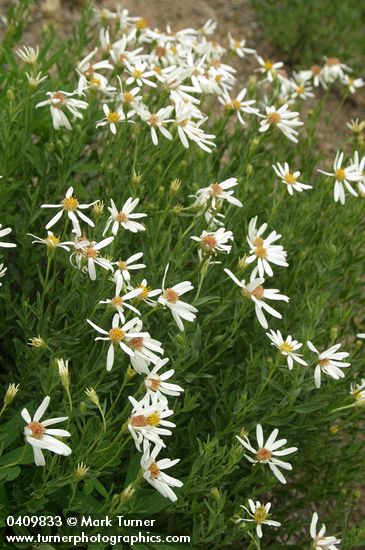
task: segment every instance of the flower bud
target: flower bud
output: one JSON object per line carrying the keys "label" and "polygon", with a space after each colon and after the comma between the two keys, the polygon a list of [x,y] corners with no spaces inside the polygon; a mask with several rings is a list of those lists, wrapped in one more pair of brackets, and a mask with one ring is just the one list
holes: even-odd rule
{"label": "flower bud", "polygon": [[33,347],[36,348],[45,348],[47,347],[46,343],[40,335],[37,337],[33,337],[29,339],[28,344],[28,345]]}
{"label": "flower bud", "polygon": [[4,407],[6,408],[15,398],[18,392],[19,388],[19,383],[17,386],[13,383],[9,384],[9,385],[5,394],[4,401]]}
{"label": "flower bud", "polygon": [[86,477],[89,467],[87,467],[81,460],[80,464],[79,462],[75,471],[75,477],[77,481],[79,481]]}
{"label": "flower bud", "polygon": [[87,388],[85,391],[85,393],[89,400],[93,403],[98,407],[100,407],[100,402],[97,394],[94,388]]}

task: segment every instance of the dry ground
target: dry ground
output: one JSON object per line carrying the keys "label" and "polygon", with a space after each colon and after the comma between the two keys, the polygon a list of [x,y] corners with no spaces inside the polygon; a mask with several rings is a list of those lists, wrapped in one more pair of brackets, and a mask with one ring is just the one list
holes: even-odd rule
{"label": "dry ground", "polygon": [[[218,22],[217,36],[223,42],[229,30],[235,37],[245,37],[249,46],[254,48],[264,57],[279,59],[271,45],[266,39],[249,0],[185,0],[181,1],[161,0],[123,0],[122,6],[130,10],[131,15],[140,15],[147,19],[152,26],[160,28],[168,24],[177,29],[189,26],[202,26],[206,20],[210,18]],[[355,96],[351,96],[338,111],[341,98],[339,94],[333,93],[328,102],[326,111],[323,115],[317,134],[321,149],[325,155],[330,160],[340,144],[346,137],[346,122],[355,117],[365,119],[365,90]],[[39,42],[41,29],[43,25],[51,21],[59,28],[61,36],[67,34],[73,21],[79,18],[84,0],[41,0],[30,8],[31,16],[23,40],[32,46]],[[255,67],[254,59],[246,57],[238,67],[241,80],[243,84],[252,73]],[[121,3],[114,0],[96,0],[95,4],[99,7],[114,9]],[[15,0],[3,0],[3,14],[8,5]],[[313,64],[321,61],[318,59],[313,59]],[[346,60],[350,65],[352,60]]]}

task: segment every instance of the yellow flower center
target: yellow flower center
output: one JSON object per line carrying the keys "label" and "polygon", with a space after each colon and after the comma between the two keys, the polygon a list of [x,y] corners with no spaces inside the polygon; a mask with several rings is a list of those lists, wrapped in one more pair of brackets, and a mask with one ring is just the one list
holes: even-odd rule
{"label": "yellow flower center", "polygon": [[289,173],[285,174],[285,180],[286,184],[291,185],[289,184],[294,184],[296,182],[296,178],[295,177],[292,173],[288,172]]}
{"label": "yellow flower center", "polygon": [[325,358],[320,360],[319,361],[319,365],[322,367],[326,367],[330,363],[329,359]]}
{"label": "yellow flower center", "polygon": [[79,204],[78,200],[73,196],[72,196],[67,198],[67,196],[63,201],[63,206],[64,210],[71,211],[72,211],[76,210]]}
{"label": "yellow flower center", "polygon": [[261,246],[257,246],[255,249],[256,256],[260,258],[266,258],[267,256],[267,249],[265,247]]}
{"label": "yellow flower center", "polygon": [[270,460],[272,456],[272,452],[269,450],[265,448],[261,448],[257,450],[256,455],[257,459],[260,461],[265,461]]}
{"label": "yellow flower center", "polygon": [[123,97],[125,103],[132,103],[134,99],[134,97],[132,93],[130,92],[124,92]]}
{"label": "yellow flower center", "polygon": [[152,391],[156,391],[158,390],[161,383],[160,379],[159,378],[157,379],[149,379],[150,385],[150,389],[152,389]]}
{"label": "yellow flower center", "polygon": [[125,334],[123,330],[121,328],[117,327],[109,330],[109,337],[112,343],[120,343],[125,338]]}
{"label": "yellow flower center", "polygon": [[166,53],[166,48],[162,46],[156,46],[155,48],[155,52],[158,57],[161,57],[165,55]]}
{"label": "yellow flower center", "polygon": [[134,337],[130,342],[130,346],[134,349],[140,349],[142,348],[144,344],[144,340],[143,337]]}
{"label": "yellow flower center", "polygon": [[313,75],[318,75],[316,76],[320,75],[320,74],[322,70],[320,66],[318,65],[313,65],[311,68],[311,73],[312,71]]}
{"label": "yellow flower center", "polygon": [[254,513],[253,516],[254,521],[258,524],[260,524],[264,522],[267,519],[268,515],[264,506],[260,506],[256,508]]}
{"label": "yellow flower center", "polygon": [[156,411],[147,417],[147,425],[152,426],[158,426],[160,422],[160,414]]}
{"label": "yellow flower center", "polygon": [[151,476],[154,478],[158,477],[159,473],[160,473],[160,469],[158,467],[156,463],[152,463],[148,469],[151,473]]}
{"label": "yellow flower center", "polygon": [[232,103],[232,107],[236,110],[240,110],[241,106],[241,102],[237,99],[233,99]]}
{"label": "yellow flower center", "polygon": [[327,59],[327,65],[332,66],[334,66],[340,64],[340,62],[339,58],[333,57]]}
{"label": "yellow flower center", "polygon": [[123,302],[123,299],[119,296],[114,297],[111,301],[111,304],[117,307],[118,306],[122,306]]}
{"label": "yellow flower center", "polygon": [[174,290],[170,288],[168,288],[164,293],[164,297],[168,302],[172,303],[176,303],[179,299],[179,294]]}
{"label": "yellow flower center", "polygon": [[271,60],[267,60],[264,62],[264,66],[267,71],[271,71],[273,67],[273,62]]}
{"label": "yellow flower center", "polygon": [[267,115],[267,119],[270,125],[275,125],[279,123],[281,119],[281,117],[279,113],[275,112],[272,112]]}
{"label": "yellow flower center", "polygon": [[210,184],[211,194],[218,195],[222,192],[222,190],[221,186],[217,183]]}
{"label": "yellow flower center", "polygon": [[120,116],[118,112],[116,112],[110,111],[107,116],[107,118],[108,122],[113,123],[119,122],[120,120]]}
{"label": "yellow flower center", "polygon": [[124,261],[120,260],[118,263],[118,268],[120,271],[127,270],[128,268],[127,263]]}
{"label": "yellow flower center", "polygon": [[182,127],[184,127],[188,124],[189,120],[190,119],[185,119],[181,120],[178,124]]}
{"label": "yellow flower center", "polygon": [[253,242],[254,246],[259,247],[259,246],[263,246],[264,242],[264,240],[260,237],[256,237]]}
{"label": "yellow flower center", "polygon": [[36,439],[42,439],[45,432],[45,428],[42,424],[38,422],[32,421],[27,426],[27,428],[31,430],[32,434],[32,437]]}
{"label": "yellow flower center", "polygon": [[59,238],[53,235],[49,235],[46,239],[47,243],[47,246],[51,247],[55,247],[59,244],[60,240]]}
{"label": "yellow flower center", "polygon": [[95,77],[91,79],[90,79],[89,83],[91,84],[89,85],[96,87],[96,88],[100,87],[101,83],[100,79],[96,77]]}
{"label": "yellow flower center", "polygon": [[66,97],[63,93],[58,91],[59,92],[54,93],[52,97],[52,99],[54,99],[58,100],[58,102],[54,104],[52,104],[52,107],[57,108],[61,108],[66,99]]}
{"label": "yellow flower center", "polygon": [[253,242],[253,243],[255,247],[255,252],[258,257],[262,258],[266,258],[267,254],[267,249],[262,245],[264,245],[264,241],[262,238],[258,237],[256,237]]}
{"label": "yellow flower center", "polygon": [[137,299],[143,300],[147,298],[149,294],[150,289],[151,291],[150,287],[146,286],[142,284],[141,284],[136,287],[142,289],[142,291],[141,293],[137,295]]}
{"label": "yellow flower center", "polygon": [[300,95],[304,93],[305,91],[305,90],[304,86],[300,85],[297,88],[297,93]]}
{"label": "yellow flower center", "polygon": [[342,168],[338,168],[340,169],[336,169],[335,174],[337,180],[339,181],[343,181],[345,179],[346,175],[345,170]]}
{"label": "yellow flower center", "polygon": [[281,351],[289,353],[293,351],[293,346],[287,342],[283,342],[280,346]]}
{"label": "yellow flower center", "polygon": [[146,28],[148,25],[148,21],[144,18],[139,18],[136,23],[136,27],[138,30],[142,30]]}
{"label": "yellow flower center", "polygon": [[150,122],[151,126],[157,126],[158,122],[158,117],[155,115],[151,115],[149,119],[149,124]]}
{"label": "yellow flower center", "polygon": [[117,215],[115,219],[121,223],[122,223],[126,222],[128,218],[126,214],[122,211],[120,211]]}
{"label": "yellow flower center", "polygon": [[100,252],[91,246],[89,246],[82,250],[82,253],[84,257],[94,259],[98,257],[99,253]]}
{"label": "yellow flower center", "polygon": [[217,246],[218,243],[216,238],[214,235],[210,234],[206,235],[201,239],[201,247],[207,250],[214,250]]}
{"label": "yellow flower center", "polygon": [[142,71],[135,69],[132,74],[132,75],[135,79],[139,79],[142,75],[143,74]]}
{"label": "yellow flower center", "polygon": [[258,299],[262,299],[264,295],[264,287],[261,285],[260,285],[254,289],[251,293],[251,295],[252,295]]}
{"label": "yellow flower center", "polygon": [[213,58],[210,63],[212,67],[217,68],[221,66],[221,63],[219,59]]}

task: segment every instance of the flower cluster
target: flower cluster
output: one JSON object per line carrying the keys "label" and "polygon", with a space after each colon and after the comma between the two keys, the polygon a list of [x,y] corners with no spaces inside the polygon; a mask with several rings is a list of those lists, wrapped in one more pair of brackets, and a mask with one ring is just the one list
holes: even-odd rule
{"label": "flower cluster", "polygon": [[[32,448],[35,466],[46,466],[45,450],[66,457],[73,453],[65,441],[82,425],[82,449],[86,448],[88,414],[95,421],[83,401],[74,415],[70,361],[55,354],[66,333],[76,329],[69,350],[88,349],[83,371],[87,374],[78,381],[84,393],[100,414],[101,445],[94,456],[103,461],[102,452],[117,448],[107,467],[121,458],[120,438],[131,445],[138,461],[139,475],[120,495],[105,492],[95,476],[84,489],[112,496],[112,506],[123,506],[143,479],[164,497],[175,502],[183,482],[165,472],[179,463],[170,445],[181,407],[174,402],[184,394],[186,411],[196,405],[180,381],[213,381],[218,390],[218,372],[179,370],[179,365],[201,355],[215,366],[225,353],[235,368],[246,329],[254,326],[260,335],[248,343],[260,361],[269,348],[276,353],[261,370],[262,384],[252,394],[250,386],[234,410],[249,422],[249,432],[233,421],[220,432],[231,439],[226,443],[228,468],[242,460],[250,471],[248,484],[257,477],[268,481],[268,485],[295,483],[299,468],[296,459],[303,450],[296,427],[279,421],[287,411],[305,411],[306,403],[297,404],[303,388],[320,399],[345,377],[349,354],[337,340],[337,328],[317,333],[314,321],[297,334],[294,323],[296,271],[301,260],[290,240],[292,225],[283,221],[286,207],[312,203],[330,179],[333,183],[334,201],[344,206],[349,193],[358,200],[365,196],[365,158],[360,138],[350,154],[338,150],[331,171],[319,170],[318,182],[313,181],[312,164],[300,156],[300,139],[309,150],[312,136],[302,131],[301,103],[340,83],[345,98],[364,85],[362,78],[352,78],[351,68],[334,58],[325,58],[323,65],[287,74],[283,62],[266,59],[230,34],[225,47],[214,39],[215,24],[210,20],[200,29],[155,29],[126,10],[94,10],[99,37],[74,65],[73,81],[57,89],[51,72],[46,76],[39,49],[25,46],[16,51],[31,91],[29,101],[39,117],[52,115],[39,126],[56,130],[57,140],[48,139],[45,180],[50,172],[55,181],[47,186],[37,177],[29,194],[37,212],[21,223],[8,219],[18,238],[40,220],[45,231],[26,234],[47,261],[45,277],[39,267],[42,290],[32,305],[25,294],[21,299],[23,315],[18,326],[32,327],[23,342],[27,353],[51,354],[50,367],[41,382],[42,396],[33,416],[29,405],[21,410],[26,449]],[[280,527],[281,523],[271,518],[271,504],[258,488],[245,501],[244,516],[236,520],[248,530],[254,523],[257,538],[263,537],[263,526]],[[277,388],[281,377],[294,385],[277,407],[272,419],[260,415],[263,388]],[[325,525],[317,530],[318,514],[314,511],[309,531],[315,549],[336,549],[341,540],[325,534]],[[365,380],[363,376],[346,390],[345,405],[330,412],[365,405]],[[243,88],[230,59],[236,55],[239,60],[249,55],[257,75]],[[53,150],[62,150],[67,143],[69,157],[73,146],[97,161],[66,168],[66,157],[52,159]],[[66,416],[42,419],[51,402],[56,404],[55,377],[65,397]],[[73,470],[74,489],[68,510],[76,497],[77,484],[89,473],[87,455]],[[54,304],[64,333],[51,325],[48,337],[42,330]],[[260,171],[267,167],[269,192],[261,202]],[[98,386],[91,387],[93,354],[100,357]],[[185,168],[191,185],[181,202],[173,202],[182,189]],[[12,383],[5,394],[3,412],[19,391]],[[51,290],[71,289],[69,298],[60,305]],[[126,405],[114,418],[110,413],[124,390]],[[365,124],[353,120],[347,127],[359,137]],[[315,319],[309,300],[303,299],[300,310]],[[73,320],[63,313],[70,302],[78,313]],[[73,292],[82,294],[82,316],[75,305]],[[191,170],[185,158],[198,158],[199,170]],[[226,368],[225,395],[234,386]],[[57,182],[53,175],[58,164],[66,169]],[[0,239],[13,230],[0,224]],[[108,401],[116,385],[118,394],[109,409]],[[0,248],[13,248],[17,244],[0,240]],[[226,332],[218,333],[218,320],[227,324]],[[157,181],[153,190],[147,189],[148,177]],[[27,133],[32,119],[27,106],[26,121]],[[118,432],[113,440],[108,431],[117,425]],[[172,349],[181,345],[182,353],[176,358]],[[0,263],[0,280],[8,269]],[[169,190],[164,186],[168,176],[173,178]],[[66,430],[52,426],[67,421]],[[84,148],[90,132],[93,144]],[[168,321],[168,330],[158,329]],[[21,348],[16,335],[14,347]]]}

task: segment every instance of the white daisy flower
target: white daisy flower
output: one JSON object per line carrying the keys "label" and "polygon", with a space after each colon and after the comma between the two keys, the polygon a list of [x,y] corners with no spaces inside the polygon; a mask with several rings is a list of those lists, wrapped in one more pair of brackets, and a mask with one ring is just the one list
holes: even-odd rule
{"label": "white daisy flower", "polygon": [[164,358],[159,360],[155,365],[152,370],[148,372],[144,382],[148,392],[156,393],[162,396],[171,396],[178,397],[184,390],[181,386],[167,382],[175,373],[174,369],[170,369],[163,373],[159,374],[160,369],[166,365],[169,360],[168,358]]}
{"label": "white daisy flower", "polygon": [[272,165],[272,167],[279,178],[286,186],[289,194],[292,195],[294,194],[294,190],[298,192],[308,189],[312,189],[312,186],[299,182],[298,179],[300,176],[300,171],[291,172],[288,164],[286,161],[283,166],[277,161],[276,165]]}
{"label": "white daisy flower", "polygon": [[286,356],[289,370],[292,370],[294,361],[302,365],[306,366],[308,364],[302,358],[302,354],[295,352],[299,349],[304,345],[293,339],[291,335],[288,335],[285,340],[279,330],[275,331],[271,329],[269,333],[265,333],[271,341],[271,345],[273,345],[279,349],[282,355]]}
{"label": "white daisy flower", "polygon": [[[74,244],[75,250],[71,255],[70,260],[72,264],[72,258],[75,258],[76,266],[80,269],[87,270],[91,280],[96,280],[96,265],[102,267],[103,269],[113,271],[113,268],[111,262],[105,258],[100,257],[100,250],[110,244],[114,239],[114,237],[108,237],[98,243],[95,241],[91,241],[82,238]],[[86,261],[86,266],[84,265]]]}
{"label": "white daisy flower", "polygon": [[358,196],[357,192],[353,188],[350,182],[360,182],[363,178],[362,174],[356,171],[356,167],[352,164],[347,167],[343,168],[342,165],[345,153],[337,151],[333,166],[334,172],[328,172],[321,170],[317,170],[323,174],[335,178],[334,193],[334,198],[335,202],[341,201],[339,202],[344,206],[346,198],[345,193],[345,188],[354,196]]}
{"label": "white daisy flower", "polygon": [[337,545],[341,543],[341,539],[337,539],[336,537],[332,536],[324,536],[326,531],[326,527],[323,523],[320,529],[317,534],[317,524],[319,518],[317,512],[314,512],[312,518],[310,528],[310,534],[313,540],[313,548],[316,550],[339,550]]}
{"label": "white daisy flower", "polygon": [[355,93],[357,89],[364,87],[365,83],[363,79],[361,78],[357,78],[349,77],[349,75],[345,74],[341,80],[341,83],[346,86],[347,86],[350,93],[353,94]]}
{"label": "white daisy flower", "polygon": [[284,66],[283,62],[275,62],[269,59],[264,59],[260,56],[256,54],[256,58],[260,66],[256,71],[266,76],[266,80],[272,82],[277,75],[279,70]]}
{"label": "white daisy flower", "polygon": [[115,111],[110,110],[109,106],[104,103],[103,110],[106,117],[96,123],[96,127],[104,126],[108,124],[111,132],[115,135],[117,131],[116,124],[122,121],[126,118],[122,107],[118,107]]}
{"label": "white daisy flower", "polygon": [[205,134],[204,130],[200,126],[205,122],[204,118],[197,122],[191,119],[191,106],[185,104],[182,106],[176,106],[176,119],[178,135],[182,144],[185,148],[189,148],[189,140],[194,142],[203,150],[208,153],[211,153],[211,148],[216,146],[212,140],[216,137],[212,134]]}
{"label": "white daisy flower", "polygon": [[308,80],[302,79],[300,73],[293,73],[293,79],[288,80],[288,86],[287,93],[284,92],[284,96],[288,96],[292,101],[296,99],[306,100],[315,96],[313,89],[311,85]]}
{"label": "white daisy flower", "polygon": [[112,262],[112,265],[116,267],[114,274],[114,278],[116,285],[116,294],[120,294],[122,287],[124,282],[129,283],[131,276],[130,271],[147,268],[145,264],[134,263],[143,257],[143,252],[135,254],[131,256],[126,260],[121,259],[115,262]]}
{"label": "white daisy flower", "polygon": [[156,461],[158,455],[162,447],[161,445],[156,444],[151,453],[150,445],[147,446],[141,458],[140,464],[143,471],[143,478],[163,496],[170,499],[174,503],[177,499],[176,495],[171,487],[182,487],[183,483],[179,480],[168,475],[163,471],[177,464],[181,460],[179,459],[171,460],[166,458]]}
{"label": "white daisy flower", "polygon": [[151,136],[152,141],[155,146],[159,145],[158,144],[158,139],[157,128],[165,138],[171,141],[173,137],[169,131],[163,125],[174,121],[170,117],[174,107],[170,106],[168,107],[159,109],[156,113],[152,113],[144,107],[140,113],[140,118],[150,126]]}
{"label": "white daisy flower", "polygon": [[28,233],[26,235],[32,236],[35,240],[31,244],[45,244],[48,248],[52,249],[57,248],[61,248],[67,251],[71,251],[68,245],[74,245],[75,243],[71,241],[60,242],[60,238],[54,235],[52,231],[47,231],[47,237],[45,238],[38,237],[35,235]]}
{"label": "white daisy flower", "polygon": [[141,291],[140,289],[134,289],[122,296],[118,292],[112,299],[108,299],[99,301],[100,304],[105,304],[109,305],[116,310],[119,315],[122,324],[125,324],[124,309],[126,308],[134,312],[135,314],[140,315],[139,310],[135,308],[135,307],[128,303],[128,301],[136,297]]}
{"label": "white daisy flower", "polygon": [[[11,228],[7,228],[1,229],[2,228],[2,224],[0,224],[0,238],[1,238],[9,234],[12,230]],[[0,241],[0,247],[5,248],[12,248],[18,246],[14,243],[12,243]]]}
{"label": "white daisy flower", "polygon": [[160,436],[168,436],[172,434],[171,430],[166,428],[175,428],[175,424],[165,419],[172,415],[173,411],[166,408],[167,404],[166,401],[160,401],[157,396],[151,400],[149,395],[147,395],[139,402],[134,398],[129,395],[129,400],[133,407],[132,413],[128,421],[128,428],[136,444],[136,448],[140,451],[143,440],[146,439],[156,445],[166,446]]}
{"label": "white daisy flower", "polygon": [[108,69],[112,71],[113,67],[108,60],[104,60],[94,63],[90,63],[91,59],[96,55],[97,49],[96,47],[91,53],[86,56],[83,60],[78,63],[76,70],[79,75],[79,79],[77,89],[78,94],[81,95],[86,88],[93,87],[93,84],[97,89],[102,83],[102,87],[105,87],[104,81],[106,80],[104,76],[98,72],[101,69]]}
{"label": "white daisy flower", "polygon": [[67,456],[72,452],[69,446],[58,439],[58,437],[69,437],[71,434],[67,430],[48,428],[48,426],[62,422],[68,419],[68,417],[59,417],[46,420],[40,421],[50,402],[50,397],[46,396],[34,414],[33,419],[26,408],[21,411],[21,415],[26,423],[24,430],[25,439],[32,447],[36,466],[45,466],[45,461],[42,450],[48,450],[60,455]]}
{"label": "white daisy flower", "polygon": [[218,99],[227,111],[236,111],[237,117],[239,121],[243,126],[245,123],[241,113],[259,115],[259,110],[254,106],[257,100],[244,100],[245,96],[247,92],[246,88],[243,88],[236,97],[232,99],[226,89],[223,90],[222,95],[218,96]]}
{"label": "white daisy flower", "polygon": [[340,80],[344,78],[346,72],[351,72],[351,68],[347,66],[343,63],[336,57],[332,57],[328,58],[325,58],[325,63],[323,67],[323,77],[326,83],[333,83],[338,79]]}
{"label": "white daisy flower", "polygon": [[59,91],[55,92],[47,92],[49,99],[40,102],[35,106],[37,108],[49,105],[52,118],[53,126],[58,131],[62,126],[69,130],[72,128],[69,120],[63,110],[63,108],[67,109],[70,112],[74,119],[77,118],[82,119],[83,115],[78,111],[87,109],[88,103],[84,101],[76,99],[73,97],[77,92],[73,92],[69,93],[64,91]]}
{"label": "white daisy flower", "polygon": [[365,380],[363,377],[360,382],[361,383],[353,383],[351,384],[350,393],[352,395],[359,405],[365,405]]}
{"label": "white daisy flower", "polygon": [[279,290],[275,289],[265,289],[263,286],[266,279],[253,277],[254,271],[251,275],[250,282],[246,285],[245,280],[239,281],[238,279],[229,269],[225,268],[224,270],[227,274],[242,290],[242,295],[250,298],[255,303],[255,313],[260,324],[263,328],[268,329],[268,324],[263,310],[280,320],[283,316],[266,302],[267,299],[272,300],[279,300],[289,302],[289,297],[286,296],[279,293]]}
{"label": "white daisy flower", "polygon": [[67,191],[64,199],[58,204],[45,204],[41,205],[41,208],[55,208],[60,209],[58,213],[48,222],[45,228],[48,230],[59,221],[62,216],[63,212],[66,212],[73,225],[74,229],[78,232],[80,231],[80,227],[79,222],[77,215],[82,220],[88,224],[89,226],[94,227],[94,222],[85,215],[81,210],[89,208],[99,201],[95,201],[89,204],[80,204],[75,196],[73,196],[73,188],[74,187],[70,186]]}
{"label": "white daisy flower", "polygon": [[243,58],[245,54],[254,54],[256,53],[254,49],[248,48],[246,46],[246,40],[244,39],[238,40],[234,39],[230,32],[228,34],[228,42],[230,50],[234,51],[240,58]]}
{"label": "white daisy flower", "polygon": [[137,290],[138,288],[140,292],[137,296],[137,300],[141,300],[151,306],[155,306],[156,302],[156,300],[151,299],[161,294],[162,290],[160,289],[152,289],[149,287],[146,279],[143,279],[142,282],[135,287]]}
{"label": "white daisy flower", "polygon": [[279,266],[288,267],[286,259],[287,254],[282,245],[272,244],[281,238],[281,234],[277,234],[276,231],[272,231],[266,238],[263,238],[263,234],[267,228],[266,222],[257,229],[256,227],[257,221],[257,215],[249,221],[249,223],[247,239],[250,249],[249,255],[246,260],[246,263],[249,264],[257,260],[257,268],[260,278],[264,277],[265,273],[272,278],[273,274],[273,271],[270,264],[272,263]]}
{"label": "white daisy flower", "polygon": [[351,366],[351,363],[345,363],[342,361],[350,355],[346,352],[341,352],[337,351],[341,348],[341,344],[337,344],[322,352],[319,352],[317,348],[309,341],[307,341],[308,348],[314,353],[318,355],[318,362],[315,368],[314,377],[316,389],[321,387],[321,373],[326,374],[336,380],[346,377],[344,373],[341,369]]}
{"label": "white daisy flower", "polygon": [[132,336],[126,335],[126,342],[134,352],[134,355],[130,359],[132,367],[137,371],[135,372],[147,374],[150,363],[159,364],[160,358],[158,354],[163,355],[164,351],[160,342],[152,338],[148,332],[141,333],[143,324],[141,320],[138,320],[135,325],[134,329],[138,335]]}
{"label": "white daisy flower", "polygon": [[254,455],[254,458],[245,454],[246,459],[253,464],[260,463],[267,464],[275,476],[282,484],[286,484],[286,480],[280,469],[281,468],[290,471],[292,470],[292,465],[275,457],[287,456],[297,451],[297,447],[292,447],[284,449],[278,450],[287,443],[286,439],[276,440],[279,432],[277,428],[273,430],[265,443],[263,433],[262,427],[259,423],[256,427],[257,449],[253,448],[247,436],[243,438],[236,436],[239,441],[245,448],[247,450]]}
{"label": "white daisy flower", "polygon": [[126,85],[130,85],[136,83],[140,88],[144,84],[151,87],[157,87],[156,83],[149,78],[155,76],[155,72],[151,70],[147,70],[147,64],[142,62],[138,61],[132,66],[127,60],[125,63],[127,72],[130,76],[126,80]]}
{"label": "white daisy flower", "polygon": [[145,227],[140,223],[133,220],[144,218],[148,215],[144,213],[133,213],[133,211],[139,203],[139,198],[134,199],[129,197],[119,212],[113,200],[111,198],[111,205],[108,209],[111,215],[108,220],[105,228],[103,234],[107,232],[112,223],[112,231],[113,235],[117,235],[120,226],[134,233],[145,230]]}
{"label": "white daisy flower", "polygon": [[298,134],[297,128],[303,125],[303,122],[299,120],[299,113],[289,110],[288,104],[284,104],[278,109],[274,106],[265,106],[266,115],[258,115],[264,119],[260,123],[259,132],[266,132],[271,127],[276,127],[291,141],[295,143],[299,143],[297,138]]}
{"label": "white daisy flower", "polygon": [[133,332],[135,325],[139,322],[138,318],[134,318],[121,326],[119,326],[120,318],[119,314],[117,312],[112,319],[112,328],[108,331],[103,329],[87,318],[87,322],[98,332],[104,336],[94,338],[97,340],[109,341],[110,344],[108,349],[106,367],[109,372],[112,368],[114,363],[115,351],[114,346],[117,345],[130,357],[134,357],[134,351],[124,342],[127,337],[133,338],[134,337],[142,337],[149,334],[147,333]]}
{"label": "white daisy flower", "polygon": [[269,511],[271,507],[271,503],[270,502],[263,504],[259,501],[254,502],[251,498],[248,501],[250,509],[242,505],[240,506],[249,514],[250,518],[243,518],[237,521],[254,522],[256,525],[256,532],[258,537],[262,538],[263,534],[262,529],[262,525],[267,525],[275,527],[280,527],[281,523],[268,518],[270,517]]}
{"label": "white daisy flower", "polygon": [[171,287],[165,288],[165,282],[169,265],[167,263],[162,283],[162,290],[163,294],[159,297],[158,302],[170,309],[173,317],[178,327],[182,331],[184,331],[184,327],[182,319],[191,322],[195,321],[196,315],[195,314],[198,310],[192,305],[180,300],[180,296],[194,289],[194,288],[190,281],[183,281]]}
{"label": "white daisy flower", "polygon": [[140,91],[140,87],[135,87],[129,90],[123,88],[123,84],[119,77],[118,78],[120,86],[120,93],[118,94],[118,98],[121,102],[124,108],[126,113],[126,117],[129,121],[136,113],[140,111],[140,104],[142,100],[142,95],[138,95]]}
{"label": "white daisy flower", "polygon": [[231,250],[232,246],[226,243],[233,240],[233,233],[230,231],[226,231],[224,227],[221,227],[217,230],[211,232],[203,231],[200,237],[194,236],[189,237],[200,244],[199,256],[201,261],[203,259],[203,255],[215,255],[219,252],[221,252],[229,254]]}
{"label": "white daisy flower", "polygon": [[216,210],[221,204],[225,200],[229,203],[239,207],[243,206],[239,200],[233,196],[234,192],[232,188],[238,185],[237,178],[230,178],[219,183],[213,183],[207,187],[199,189],[196,193],[196,202],[193,206],[200,207],[210,203],[212,209]]}
{"label": "white daisy flower", "polygon": [[143,47],[139,47],[133,50],[127,50],[129,37],[124,34],[121,39],[113,43],[112,49],[110,50],[110,54],[113,61],[117,64],[125,65],[128,63],[132,65],[136,64],[139,58],[139,54],[143,51]]}

